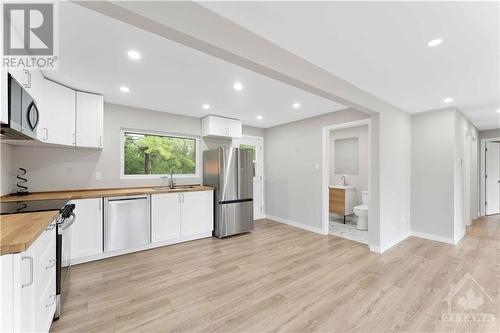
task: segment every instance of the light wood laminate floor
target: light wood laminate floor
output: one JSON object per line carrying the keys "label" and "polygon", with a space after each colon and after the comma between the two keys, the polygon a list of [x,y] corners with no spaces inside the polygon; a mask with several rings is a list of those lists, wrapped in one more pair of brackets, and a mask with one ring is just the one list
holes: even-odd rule
{"label": "light wood laminate floor", "polygon": [[488,294],[488,307],[493,306],[497,319],[500,312],[500,216],[476,220],[464,239],[456,246],[410,237],[382,255],[371,253],[365,245],[333,236],[323,236],[268,220],[257,221],[255,232],[226,239],[204,239],[74,266],[68,283],[62,318],[51,325],[54,332],[259,332],[329,332],[486,331],[498,331],[498,326],[490,325],[463,327],[444,323],[440,316],[447,311],[446,297],[452,284],[456,284],[469,272]]}

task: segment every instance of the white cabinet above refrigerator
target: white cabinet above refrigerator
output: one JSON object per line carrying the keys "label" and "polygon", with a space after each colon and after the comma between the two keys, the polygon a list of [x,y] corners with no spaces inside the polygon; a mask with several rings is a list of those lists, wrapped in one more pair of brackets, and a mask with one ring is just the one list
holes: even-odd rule
{"label": "white cabinet above refrigerator", "polygon": [[202,137],[219,137],[238,138],[242,138],[242,124],[240,120],[233,119],[210,115],[202,118]]}

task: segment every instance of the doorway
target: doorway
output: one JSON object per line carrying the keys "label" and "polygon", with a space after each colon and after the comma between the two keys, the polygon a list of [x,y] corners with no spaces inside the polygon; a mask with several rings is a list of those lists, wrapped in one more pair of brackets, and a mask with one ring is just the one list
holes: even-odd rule
{"label": "doorway", "polygon": [[485,171],[484,176],[484,184],[485,182],[484,191],[485,195],[484,206],[485,215],[492,215],[500,213],[500,141],[485,141],[484,158],[484,167]]}
{"label": "doorway", "polygon": [[254,167],[253,174],[253,191],[254,213],[254,220],[260,219],[264,218],[264,189],[263,152],[263,137],[248,136],[244,136],[241,138],[237,138],[233,139],[232,144],[233,146],[241,149],[250,151],[253,155],[253,163]]}
{"label": "doorway", "polygon": [[[330,234],[369,245],[370,235],[375,232],[372,219],[374,208],[371,200],[372,194],[370,190],[371,186],[372,172],[371,156],[372,150],[371,143],[371,122],[369,118],[355,121],[323,127],[322,133],[323,137],[322,143],[323,149],[322,159],[323,163],[322,178],[322,230],[324,234]],[[366,168],[365,176],[362,176],[361,167]],[[362,156],[358,155],[360,151],[365,151]],[[338,154],[346,151],[347,155]],[[345,215],[347,223],[343,223]],[[343,219],[337,222],[338,217]],[[367,149],[362,149],[363,145]],[[347,225],[351,221],[351,226]]]}

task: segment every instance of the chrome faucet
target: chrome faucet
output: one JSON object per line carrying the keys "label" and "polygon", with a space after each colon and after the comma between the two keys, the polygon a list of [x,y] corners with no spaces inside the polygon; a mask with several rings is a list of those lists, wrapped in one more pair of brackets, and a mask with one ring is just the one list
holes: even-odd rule
{"label": "chrome faucet", "polygon": [[173,172],[171,169],[170,173],[170,177],[169,184],[170,189],[173,189],[175,186],[176,185],[173,177]]}
{"label": "chrome faucet", "polygon": [[341,178],[342,182],[342,185],[345,186],[346,186],[346,177],[344,174]]}
{"label": "chrome faucet", "polygon": [[[176,184],[173,177],[173,171],[171,170],[169,174],[171,176],[163,176],[160,178],[167,179],[168,179],[168,185],[169,188],[172,189],[176,186]],[[169,179],[167,178],[171,178]]]}

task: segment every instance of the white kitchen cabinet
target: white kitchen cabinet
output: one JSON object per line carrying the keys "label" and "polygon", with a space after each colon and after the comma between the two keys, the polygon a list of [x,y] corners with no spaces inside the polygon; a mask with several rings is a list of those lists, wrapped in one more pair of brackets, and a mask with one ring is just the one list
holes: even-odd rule
{"label": "white kitchen cabinet", "polygon": [[217,137],[240,138],[242,135],[242,125],[240,120],[233,119],[215,116],[207,116],[202,119],[202,137]]}
{"label": "white kitchen cabinet", "polygon": [[181,219],[181,212],[180,199],[181,197],[179,193],[167,193],[163,194],[155,194],[151,196],[151,215],[152,237],[152,242],[157,242],[166,241],[180,237]]}
{"label": "white kitchen cabinet", "polygon": [[40,118],[37,133],[37,137],[40,141],[50,143],[63,145],[74,146],[76,130],[75,119],[76,114],[75,105],[75,90],[69,88],[44,78],[43,86],[44,94],[37,104],[40,114]]}
{"label": "white kitchen cabinet", "polygon": [[89,199],[84,199],[72,200],[71,203],[75,204],[74,212],[76,216],[75,221],[69,229],[70,233],[70,262],[84,262],[80,259],[100,254],[103,252],[103,225],[102,198],[91,198]]}
{"label": "white kitchen cabinet", "polygon": [[80,147],[84,147],[103,148],[103,96],[94,94],[76,91],[76,146]]}
{"label": "white kitchen cabinet", "polygon": [[153,194],[151,203],[152,233],[152,242],[158,242],[171,241],[172,243],[189,239],[194,239],[198,236],[205,237],[211,234],[213,227],[213,191],[196,191],[194,192],[187,192],[160,194]]}
{"label": "white kitchen cabinet", "polygon": [[188,192],[182,193],[181,206],[181,237],[211,232],[213,229],[213,191],[199,191],[197,192]]}
{"label": "white kitchen cabinet", "polygon": [[1,270],[1,328],[1,332],[48,332],[56,309],[56,233],[55,222],[53,222],[26,251],[14,254],[8,254],[0,256]]}

